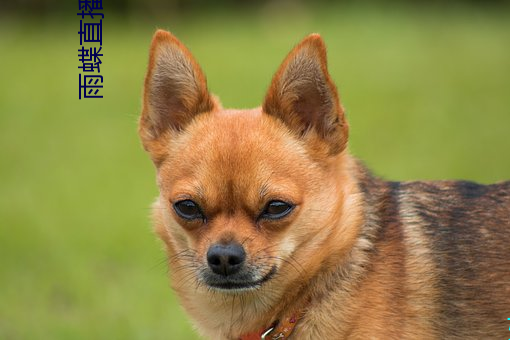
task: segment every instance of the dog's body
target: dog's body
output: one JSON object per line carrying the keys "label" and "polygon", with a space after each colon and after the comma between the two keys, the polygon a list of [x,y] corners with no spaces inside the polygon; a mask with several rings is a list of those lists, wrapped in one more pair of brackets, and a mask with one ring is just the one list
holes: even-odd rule
{"label": "dog's body", "polygon": [[373,177],[346,149],[348,129],[335,87],[327,72],[324,44],[318,35],[309,36],[291,52],[274,77],[263,106],[252,110],[224,110],[208,92],[203,72],[185,47],[168,32],[158,31],[153,40],[144,94],[144,105],[140,126],[140,135],[157,168],[160,194],[154,208],[156,231],[166,245],[173,286],[200,333],[211,339],[253,339],[272,326],[276,327],[267,338],[324,339],[472,339],[509,337],[510,291],[510,182],[486,186],[465,182],[386,182]]}

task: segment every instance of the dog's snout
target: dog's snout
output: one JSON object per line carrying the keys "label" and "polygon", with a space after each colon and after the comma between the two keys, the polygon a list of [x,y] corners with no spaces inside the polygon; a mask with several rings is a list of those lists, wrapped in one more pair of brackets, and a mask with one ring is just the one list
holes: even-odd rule
{"label": "dog's snout", "polygon": [[226,276],[234,274],[238,272],[242,267],[246,257],[246,253],[241,245],[236,243],[230,243],[225,245],[223,244],[215,244],[210,247],[207,253],[207,258],[208,264],[212,271],[217,274]]}

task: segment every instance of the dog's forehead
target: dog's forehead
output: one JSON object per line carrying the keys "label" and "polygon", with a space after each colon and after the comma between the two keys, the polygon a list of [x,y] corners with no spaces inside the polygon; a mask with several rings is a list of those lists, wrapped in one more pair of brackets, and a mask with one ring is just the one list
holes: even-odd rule
{"label": "dog's forehead", "polygon": [[199,117],[186,131],[184,138],[179,143],[181,147],[191,148],[195,151],[187,154],[192,158],[198,158],[202,165],[217,165],[225,169],[229,167],[241,168],[252,167],[257,164],[270,162],[275,154],[286,159],[286,155],[292,159],[292,154],[299,146],[286,127],[277,120],[262,113],[260,108],[247,110],[236,110],[232,109],[216,111]]}
{"label": "dog's forehead", "polygon": [[259,195],[275,185],[294,187],[293,178],[303,178],[303,171],[310,167],[310,163],[306,161],[307,155],[299,141],[276,119],[262,113],[260,108],[248,110],[222,110],[198,117],[175,142],[170,144],[168,170],[170,185],[177,183],[187,183],[207,195],[208,191],[218,193],[223,190],[229,190],[231,194],[246,195]]}

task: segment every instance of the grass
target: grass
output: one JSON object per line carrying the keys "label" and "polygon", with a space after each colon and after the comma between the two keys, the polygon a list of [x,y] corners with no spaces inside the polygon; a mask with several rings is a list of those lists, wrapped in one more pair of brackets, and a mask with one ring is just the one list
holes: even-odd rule
{"label": "grass", "polygon": [[7,18],[0,21],[0,60],[3,66],[0,87],[0,339],[196,339],[167,283],[163,251],[150,230],[149,205],[157,193],[152,165],[142,150],[135,131],[150,38],[156,26],[172,30],[190,47],[208,76],[210,89],[221,97],[225,107],[251,107],[259,105],[273,73],[289,49],[309,32],[320,32],[328,43],[330,71],[338,86],[351,124],[351,150],[378,174],[393,180],[460,178],[492,183],[510,177],[510,47],[508,40],[510,21],[506,12],[458,9],[445,11],[390,8],[383,10],[337,7],[318,9],[268,7],[248,13],[222,12],[164,19],[115,19],[113,15],[105,17],[103,52],[104,99],[78,100],[77,22],[54,19],[45,22]]}

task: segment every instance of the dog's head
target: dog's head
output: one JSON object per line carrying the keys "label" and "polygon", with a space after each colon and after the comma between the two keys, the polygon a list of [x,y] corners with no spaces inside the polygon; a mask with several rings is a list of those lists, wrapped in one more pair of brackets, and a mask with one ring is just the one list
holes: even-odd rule
{"label": "dog's head", "polygon": [[160,222],[157,231],[176,262],[174,273],[185,267],[188,271],[184,275],[191,276],[209,289],[236,292],[256,289],[278,278],[304,275],[319,266],[325,254],[331,252],[328,238],[349,234],[348,228],[337,227],[338,221],[346,212],[345,192],[350,182],[345,169],[348,165],[345,159],[348,128],[336,89],[327,71],[325,46],[320,36],[315,34],[308,36],[290,52],[273,78],[262,107],[248,110],[224,109],[216,98],[209,93],[203,72],[186,47],[171,34],[160,29],[153,38],[145,84],[139,131],[143,144],[156,166],[160,196],[155,208]]}

